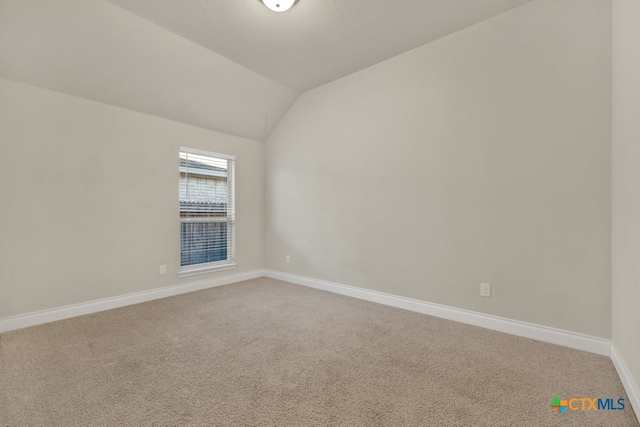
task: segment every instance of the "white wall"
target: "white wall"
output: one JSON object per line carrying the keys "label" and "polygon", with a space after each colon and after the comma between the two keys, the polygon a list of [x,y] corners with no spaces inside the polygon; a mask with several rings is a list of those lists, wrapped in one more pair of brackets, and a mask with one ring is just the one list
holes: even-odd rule
{"label": "white wall", "polygon": [[[539,0],[301,95],[266,143],[266,260],[268,268],[608,338],[611,332],[610,194],[611,86],[611,4],[597,0]],[[479,297],[480,282],[493,284],[493,298]],[[291,254],[291,264],[285,264],[285,254]]]}
{"label": "white wall", "polygon": [[613,278],[612,311],[613,317],[612,328],[613,342],[625,360],[635,380],[636,384],[640,384],[640,57],[639,53],[640,29],[640,0],[613,0],[613,101],[612,200],[613,239],[612,244]]}
{"label": "white wall", "polygon": [[[7,80],[0,80],[0,318],[30,312],[256,269],[263,268],[264,228],[263,143],[224,134]],[[180,145],[236,155],[237,165],[237,253],[238,269],[179,280],[178,150]],[[158,272],[160,264],[167,264],[167,274],[162,276]]]}

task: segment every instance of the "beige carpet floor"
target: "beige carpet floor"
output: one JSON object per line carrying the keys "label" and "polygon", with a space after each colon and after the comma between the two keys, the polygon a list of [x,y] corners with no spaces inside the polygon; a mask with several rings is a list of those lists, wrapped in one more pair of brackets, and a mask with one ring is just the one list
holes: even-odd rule
{"label": "beige carpet floor", "polygon": [[0,426],[13,426],[432,426],[639,426],[629,402],[623,411],[568,411],[560,415],[548,407],[554,397],[627,397],[609,358],[513,336],[264,278],[0,334]]}

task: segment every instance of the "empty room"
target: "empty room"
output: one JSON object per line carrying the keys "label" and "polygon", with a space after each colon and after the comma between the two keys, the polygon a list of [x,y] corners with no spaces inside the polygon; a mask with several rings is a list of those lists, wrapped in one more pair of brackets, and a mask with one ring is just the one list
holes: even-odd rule
{"label": "empty room", "polygon": [[0,0],[0,427],[62,426],[640,426],[640,0]]}

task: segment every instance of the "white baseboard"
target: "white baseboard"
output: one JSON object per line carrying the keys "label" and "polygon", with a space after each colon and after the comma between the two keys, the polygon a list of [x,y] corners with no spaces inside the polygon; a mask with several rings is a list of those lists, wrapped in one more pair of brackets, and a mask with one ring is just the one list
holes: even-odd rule
{"label": "white baseboard", "polygon": [[83,315],[140,303],[158,299],[229,284],[265,276],[264,270],[254,270],[249,272],[231,275],[189,283],[134,293],[77,304],[10,317],[0,318],[0,333],[8,331]]}
{"label": "white baseboard", "polygon": [[612,342],[611,347],[611,358],[616,369],[627,394],[632,407],[639,421],[640,421],[640,388],[632,375],[625,361],[616,346]]}
{"label": "white baseboard", "polygon": [[359,288],[297,275],[270,270],[266,270],[266,276],[271,278],[365,300],[438,317],[532,339],[585,351],[601,355],[610,356],[610,340],[568,331],[466,310],[404,297],[386,293]]}
{"label": "white baseboard", "polygon": [[0,319],[0,333],[7,331],[36,325],[135,304],[256,278],[265,276],[297,284],[408,310],[511,334],[594,353],[610,356],[610,340],[549,327],[499,317],[443,305],[345,285],[272,270],[254,270],[249,272],[225,276],[217,278],[108,298]]}

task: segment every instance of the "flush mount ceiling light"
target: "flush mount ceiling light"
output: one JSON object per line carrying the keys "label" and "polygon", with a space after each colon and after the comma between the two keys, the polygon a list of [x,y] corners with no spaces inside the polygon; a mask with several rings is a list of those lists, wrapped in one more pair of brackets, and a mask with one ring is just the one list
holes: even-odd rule
{"label": "flush mount ceiling light", "polygon": [[297,0],[261,0],[270,10],[277,12],[283,12],[288,10],[295,4]]}

